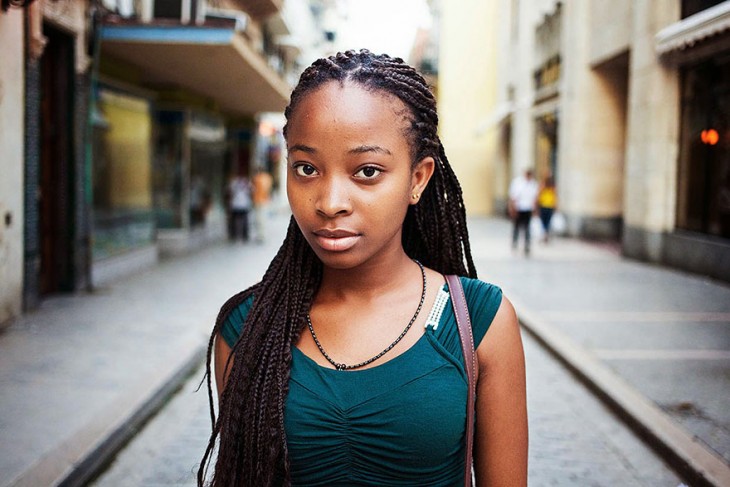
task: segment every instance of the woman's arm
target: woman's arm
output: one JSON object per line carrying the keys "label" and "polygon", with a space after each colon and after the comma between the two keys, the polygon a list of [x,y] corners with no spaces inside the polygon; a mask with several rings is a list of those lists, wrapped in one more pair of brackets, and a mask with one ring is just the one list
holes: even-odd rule
{"label": "woman's arm", "polygon": [[500,307],[477,351],[479,366],[476,400],[476,422],[474,456],[477,486],[504,487],[527,486],[528,429],[527,420],[525,370],[523,349],[518,322],[513,306],[504,296]]}
{"label": "woman's arm", "polygon": [[[231,349],[219,333],[215,338],[214,347],[214,363],[216,386],[219,400],[226,383],[232,362],[229,365],[228,361],[231,354]],[[228,370],[226,370],[226,366],[228,363]]]}

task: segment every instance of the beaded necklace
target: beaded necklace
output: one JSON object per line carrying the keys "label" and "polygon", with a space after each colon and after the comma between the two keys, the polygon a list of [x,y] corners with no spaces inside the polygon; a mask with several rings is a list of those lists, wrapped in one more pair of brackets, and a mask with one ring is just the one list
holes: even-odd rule
{"label": "beaded necklace", "polygon": [[401,334],[387,347],[382,351],[373,357],[369,359],[354,365],[348,365],[343,363],[339,363],[333,360],[326,352],[319,341],[313,327],[310,316],[308,311],[306,316],[308,327],[312,337],[319,350],[328,362],[334,366],[338,370],[350,370],[360,368],[369,364],[377,360],[383,356],[398,344],[405,336],[417,318],[421,310],[425,300],[426,292],[426,276],[424,267],[418,260],[414,260],[421,270],[423,285],[422,293],[419,304],[415,313]]}

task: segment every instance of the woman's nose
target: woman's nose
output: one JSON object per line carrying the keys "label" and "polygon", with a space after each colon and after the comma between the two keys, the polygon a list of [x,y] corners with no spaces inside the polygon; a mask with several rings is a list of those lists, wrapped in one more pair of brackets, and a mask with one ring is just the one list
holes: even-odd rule
{"label": "woman's nose", "polygon": [[333,178],[329,178],[321,182],[322,183],[316,204],[316,208],[319,213],[328,217],[332,217],[349,214],[352,210],[351,197],[348,190],[346,182]]}

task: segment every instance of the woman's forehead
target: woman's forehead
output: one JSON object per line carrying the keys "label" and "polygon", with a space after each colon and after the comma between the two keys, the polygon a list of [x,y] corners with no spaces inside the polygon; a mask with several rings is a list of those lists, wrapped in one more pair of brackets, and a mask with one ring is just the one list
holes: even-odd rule
{"label": "woman's forehead", "polygon": [[330,127],[335,128],[360,130],[393,129],[402,134],[403,129],[410,126],[410,111],[400,99],[383,90],[373,89],[351,82],[342,83],[334,81],[325,84],[302,97],[292,113],[288,122],[288,133],[291,137],[293,131],[301,135],[314,130]]}
{"label": "woman's forehead", "polygon": [[396,116],[408,114],[409,110],[403,102],[396,96],[383,89],[369,87],[353,81],[330,81],[303,95],[293,112],[292,117],[297,114],[304,105],[309,113],[313,110],[332,109],[339,111],[351,111],[355,110],[366,111],[375,109],[381,110],[385,107]]}

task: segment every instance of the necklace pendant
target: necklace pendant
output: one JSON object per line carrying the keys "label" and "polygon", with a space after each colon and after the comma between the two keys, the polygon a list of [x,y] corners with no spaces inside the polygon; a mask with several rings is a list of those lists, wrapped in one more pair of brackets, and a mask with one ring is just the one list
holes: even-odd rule
{"label": "necklace pendant", "polygon": [[343,371],[346,369],[346,365],[341,363],[337,363],[339,364],[335,364],[336,370]]}

